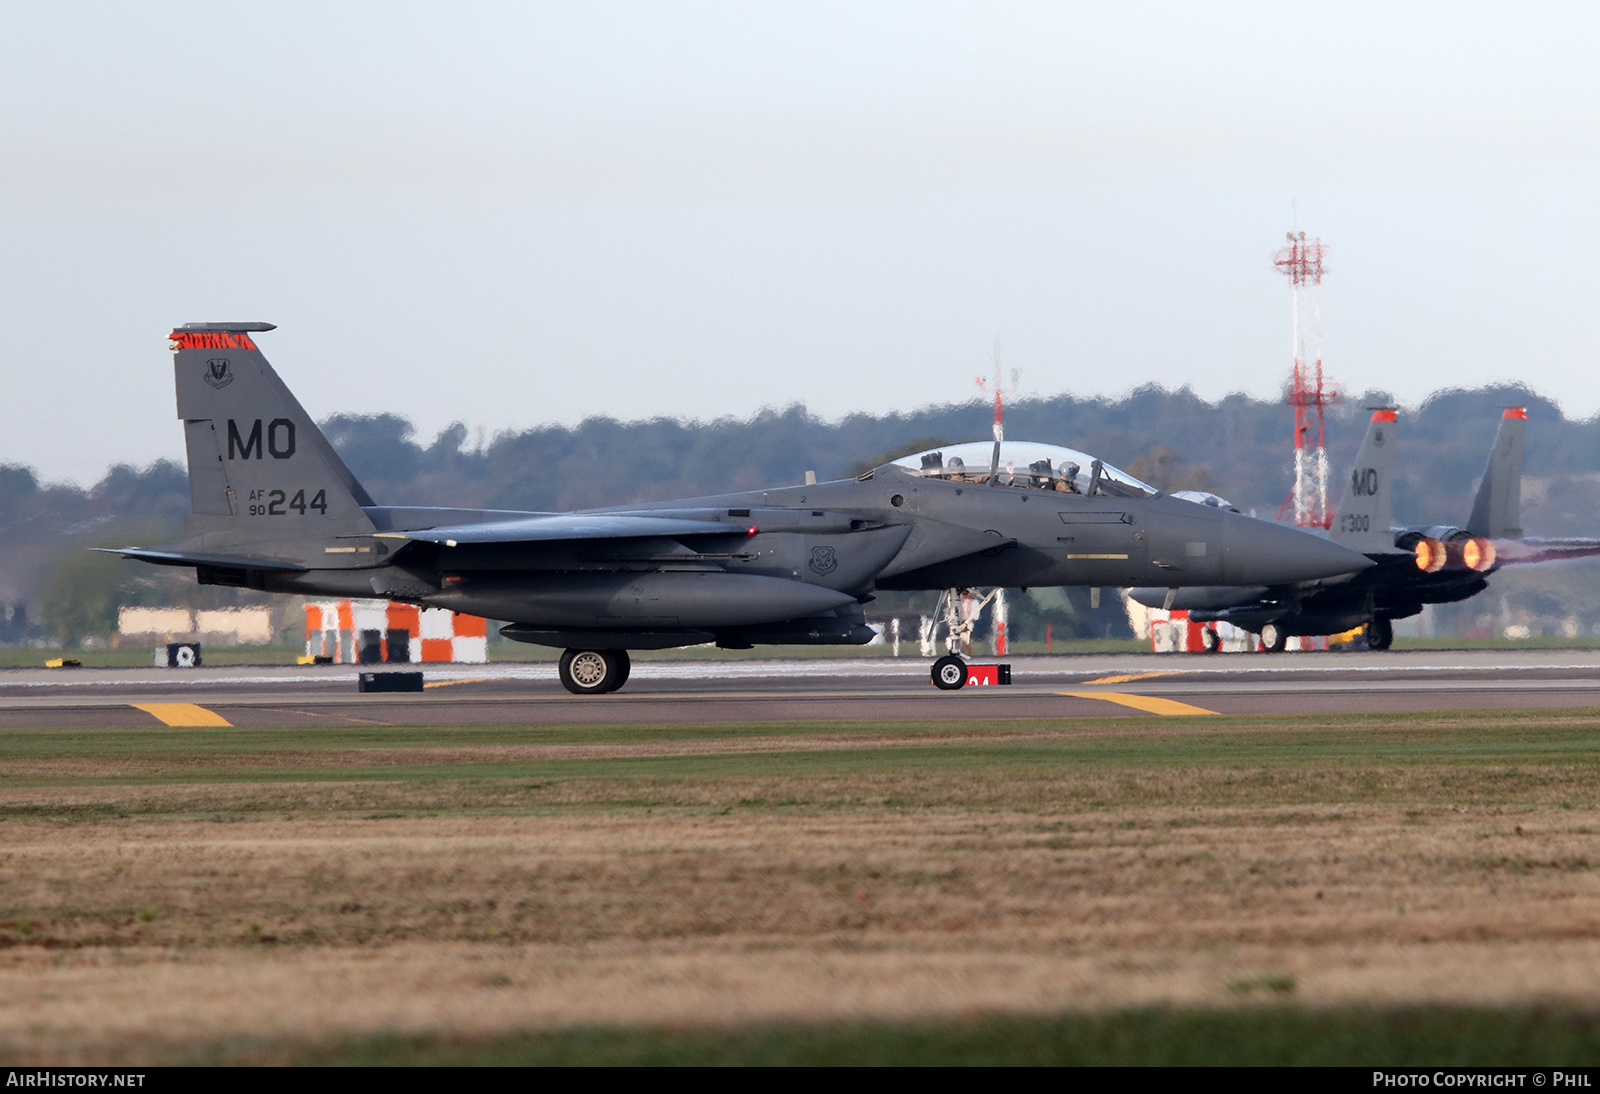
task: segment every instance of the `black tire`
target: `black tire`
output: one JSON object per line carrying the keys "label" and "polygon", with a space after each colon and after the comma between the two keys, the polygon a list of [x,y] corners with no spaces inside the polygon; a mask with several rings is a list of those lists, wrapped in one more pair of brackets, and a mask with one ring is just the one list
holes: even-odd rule
{"label": "black tire", "polygon": [[1263,649],[1267,652],[1282,652],[1286,647],[1288,636],[1278,624],[1268,623],[1263,626],[1260,632]]}
{"label": "black tire", "polygon": [[1202,629],[1202,646],[1204,651],[1208,653],[1215,653],[1221,650],[1221,640],[1219,632],[1213,628]]}
{"label": "black tire", "polygon": [[943,690],[957,690],[965,685],[968,675],[966,663],[959,656],[948,655],[938,659],[932,666],[931,677],[935,686]]}
{"label": "black tire", "polygon": [[622,651],[567,649],[559,661],[559,674],[562,685],[571,693],[583,695],[604,694],[621,686],[625,671],[617,654]]}
{"label": "black tire", "polygon": [[631,658],[627,650],[616,650],[611,652],[616,658],[618,673],[616,682],[609,690],[616,691],[626,684],[631,673]]}
{"label": "black tire", "polygon": [[1391,647],[1393,639],[1393,630],[1391,621],[1383,618],[1375,618],[1366,625],[1364,637],[1368,648],[1377,651],[1387,650]]}

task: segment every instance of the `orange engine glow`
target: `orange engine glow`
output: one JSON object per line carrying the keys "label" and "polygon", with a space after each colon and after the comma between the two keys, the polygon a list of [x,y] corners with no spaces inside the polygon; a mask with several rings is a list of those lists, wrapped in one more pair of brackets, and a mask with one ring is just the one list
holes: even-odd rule
{"label": "orange engine glow", "polygon": [[1440,570],[1445,565],[1447,554],[1446,546],[1440,541],[1429,538],[1423,538],[1416,543],[1414,550],[1416,558],[1416,564],[1420,570],[1431,573]]}
{"label": "orange engine glow", "polygon": [[1481,537],[1475,537],[1465,542],[1462,548],[1462,562],[1469,569],[1480,572],[1486,571],[1494,565],[1497,555],[1496,549],[1492,541]]}

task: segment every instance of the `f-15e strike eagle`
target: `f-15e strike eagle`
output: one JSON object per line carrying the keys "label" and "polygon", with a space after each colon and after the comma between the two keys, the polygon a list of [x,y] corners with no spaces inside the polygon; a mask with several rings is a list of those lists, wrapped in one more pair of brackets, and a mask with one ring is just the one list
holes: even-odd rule
{"label": "f-15e strike eagle", "polygon": [[[716,496],[558,513],[383,506],[373,501],[263,356],[251,336],[275,328],[267,323],[196,323],[173,330],[178,417],[184,422],[192,502],[183,540],[162,547],[117,549],[122,557],[195,569],[198,582],[293,594],[380,597],[502,620],[505,638],[563,648],[559,678],[575,694],[615,691],[629,676],[629,651],[712,643],[737,650],[759,644],[862,644],[874,637],[862,614],[875,589],[965,590],[973,587],[1184,585],[1263,587],[1316,580],[1372,567],[1365,555],[1303,531],[1171,498],[1086,453],[1040,444],[982,442],[918,454],[846,480]],[[959,688],[967,674],[954,649],[936,668],[935,683]]]}
{"label": "f-15e strike eagle", "polygon": [[[1288,585],[1253,588],[1176,586],[1132,588],[1129,597],[1146,606],[1188,610],[1190,620],[1202,623],[1225,621],[1259,634],[1265,651],[1282,651],[1291,635],[1328,635],[1363,626],[1369,649],[1388,650],[1393,638],[1392,621],[1418,614],[1424,605],[1464,601],[1485,589],[1493,572],[1506,563],[1556,561],[1600,554],[1600,539],[1526,540],[1520,526],[1521,479],[1526,412],[1522,407],[1505,408],[1470,515],[1464,526],[1392,525],[1392,489],[1395,465],[1396,413],[1392,408],[1375,408],[1329,533],[1330,540],[1364,553],[1376,565],[1358,573]],[[1226,500],[1205,493],[1187,497],[1210,507],[1228,507]],[[1208,649],[1218,648],[1214,630],[1205,639]]]}

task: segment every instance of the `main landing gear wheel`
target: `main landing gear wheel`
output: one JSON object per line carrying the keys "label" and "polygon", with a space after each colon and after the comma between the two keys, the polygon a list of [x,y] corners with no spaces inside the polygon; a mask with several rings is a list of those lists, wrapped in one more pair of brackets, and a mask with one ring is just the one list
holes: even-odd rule
{"label": "main landing gear wheel", "polygon": [[1268,623],[1261,628],[1260,635],[1264,650],[1268,652],[1282,652],[1286,647],[1288,636],[1278,624]]}
{"label": "main landing gear wheel", "polygon": [[1392,621],[1376,617],[1365,626],[1365,640],[1369,649],[1377,651],[1387,650],[1391,647],[1393,639]]}
{"label": "main landing gear wheel", "polygon": [[1221,647],[1221,640],[1219,632],[1213,628],[1207,627],[1202,630],[1201,637],[1203,650],[1208,653],[1214,653],[1219,651]]}
{"label": "main landing gear wheel", "polygon": [[934,685],[943,690],[955,690],[964,687],[968,677],[967,667],[962,658],[954,655],[948,655],[938,659],[932,667],[931,676]]}
{"label": "main landing gear wheel", "polygon": [[559,661],[559,674],[561,682],[568,691],[577,694],[600,694],[618,690],[627,679],[631,666],[627,652],[622,650],[587,650],[567,649]]}

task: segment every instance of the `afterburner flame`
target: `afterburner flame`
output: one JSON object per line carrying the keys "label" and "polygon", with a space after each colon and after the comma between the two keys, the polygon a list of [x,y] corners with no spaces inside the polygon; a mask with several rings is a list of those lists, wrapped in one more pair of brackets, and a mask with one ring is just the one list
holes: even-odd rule
{"label": "afterburner flame", "polygon": [[1445,545],[1440,541],[1426,537],[1419,540],[1414,547],[1417,565],[1420,570],[1431,573],[1440,570],[1445,565],[1447,554]]}
{"label": "afterburner flame", "polygon": [[1467,568],[1479,572],[1486,571],[1493,567],[1497,556],[1495,546],[1491,540],[1481,537],[1475,537],[1466,541],[1462,548],[1462,561]]}

